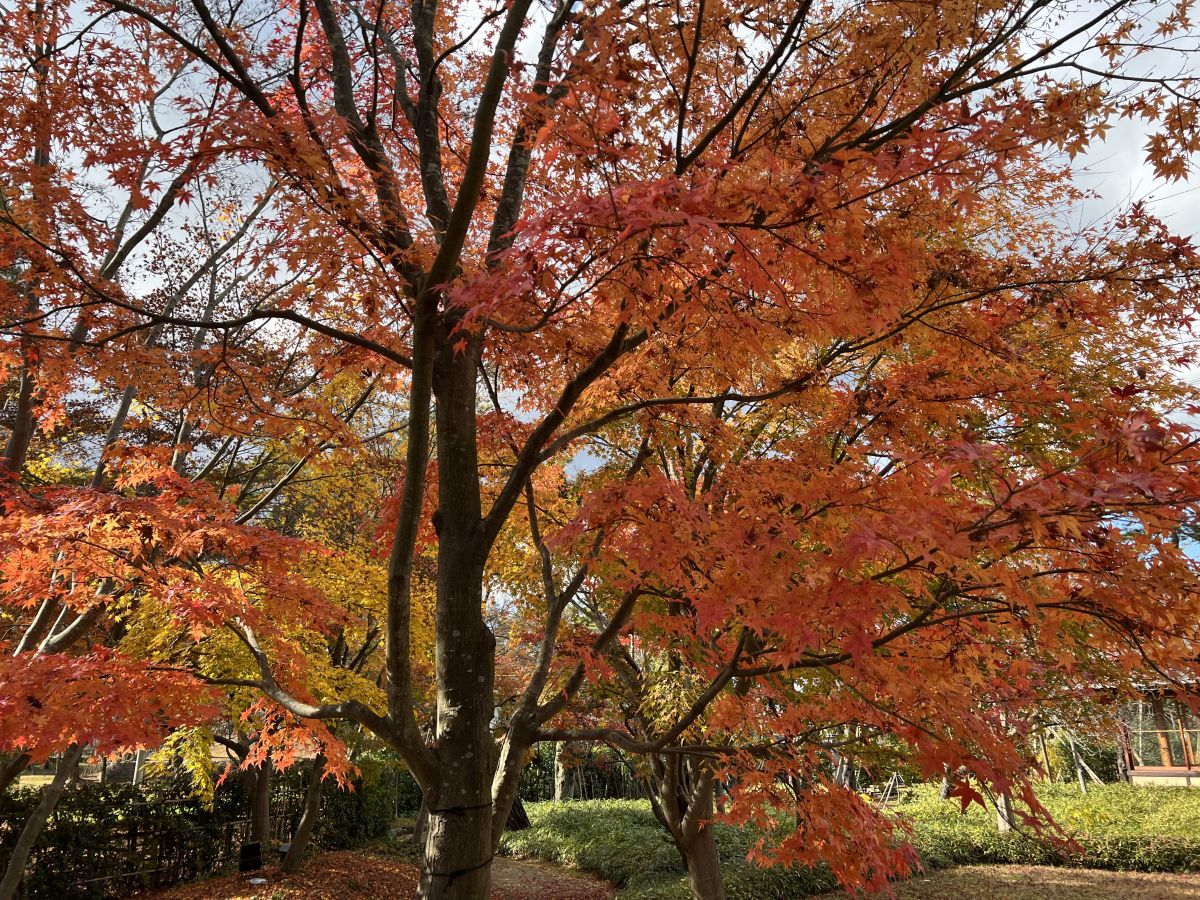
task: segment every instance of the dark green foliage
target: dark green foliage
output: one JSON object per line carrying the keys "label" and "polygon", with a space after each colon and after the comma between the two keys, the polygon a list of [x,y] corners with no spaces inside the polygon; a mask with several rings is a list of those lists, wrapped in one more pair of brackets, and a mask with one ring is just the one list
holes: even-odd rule
{"label": "dark green foliage", "polygon": [[354,790],[338,790],[335,785],[327,785],[322,797],[321,813],[313,836],[320,849],[332,850],[351,849],[385,837],[397,814],[400,778],[396,769],[381,768],[373,772],[365,768],[363,775],[354,785]]}
{"label": "dark green foliage", "polygon": [[[643,796],[642,787],[634,777],[621,753],[608,747],[592,745],[586,748],[578,758],[573,758],[568,770],[568,794],[575,799],[597,800],[606,799],[636,799]],[[555,766],[555,746],[551,743],[538,744],[521,776],[519,793],[525,802],[552,800],[554,796]]]}
{"label": "dark green foliage", "polygon": [[[213,811],[205,810],[197,799],[177,799],[150,785],[100,785],[84,782],[66,792],[33,851],[25,875],[21,895],[28,898],[98,898],[122,896],[138,888],[167,885],[225,871],[236,865],[238,850],[247,833],[245,787],[241,778],[229,777],[216,793]],[[323,791],[321,816],[313,839],[320,849],[351,849],[386,837],[397,813],[412,806],[413,785],[411,774],[379,761],[366,760],[354,790],[340,790],[331,781]],[[304,773],[298,770],[273,776],[272,828],[276,836],[288,840],[298,820]],[[0,793],[0,868],[40,795],[38,787]]]}
{"label": "dark green foliage", "polygon": [[422,796],[421,790],[415,779],[407,769],[396,769],[397,779],[397,789],[396,811],[398,816],[416,817],[420,808]]}
{"label": "dark green foliage", "polygon": [[[65,792],[58,807],[30,856],[22,888],[23,897],[74,897],[85,898],[119,896],[135,888],[187,880],[228,867],[235,860],[242,833],[235,823],[238,807],[232,793],[220,797],[211,813],[195,800],[172,800],[154,796],[131,785],[95,785],[86,783]],[[4,865],[23,824],[39,800],[40,788],[26,788],[0,794],[0,866]]]}

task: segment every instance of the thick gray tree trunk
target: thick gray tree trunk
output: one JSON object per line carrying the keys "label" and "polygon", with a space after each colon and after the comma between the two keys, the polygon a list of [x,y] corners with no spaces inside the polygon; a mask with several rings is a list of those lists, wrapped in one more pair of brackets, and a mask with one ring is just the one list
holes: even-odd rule
{"label": "thick gray tree trunk", "polygon": [[695,900],[725,900],[726,896],[715,837],[715,833],[711,824],[701,827],[692,843],[685,848],[681,848],[687,864],[688,883]]}
{"label": "thick gray tree trunk", "polygon": [[453,352],[445,336],[435,367],[439,515],[436,635],[437,712],[434,739],[440,769],[437,782],[425,790],[429,817],[422,876],[417,895],[424,900],[480,900],[489,896],[491,860],[494,852],[492,815],[493,740],[490,728],[494,713],[494,638],[483,617],[483,574],[486,552],[482,531],[476,440],[476,376],[474,351]]}
{"label": "thick gray tree trunk", "polygon": [[689,886],[695,900],[725,900],[726,895],[712,820],[714,815],[714,782],[712,774],[699,759],[681,754],[651,757],[652,777],[648,785],[650,798],[655,815],[668,831],[686,867]]}
{"label": "thick gray tree trunk", "polygon": [[61,798],[68,781],[83,755],[84,749],[83,745],[73,745],[65,754],[51,783],[44,788],[40,801],[25,824],[9,858],[4,876],[0,883],[0,900],[13,900],[21,881],[25,865],[36,842]]}

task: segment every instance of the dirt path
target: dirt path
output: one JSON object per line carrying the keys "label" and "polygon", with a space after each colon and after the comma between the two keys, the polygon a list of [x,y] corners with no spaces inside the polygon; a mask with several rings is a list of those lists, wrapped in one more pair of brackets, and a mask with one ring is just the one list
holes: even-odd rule
{"label": "dirt path", "polygon": [[497,856],[493,864],[493,897],[519,897],[531,900],[609,900],[616,896],[616,889],[607,883],[586,874],[539,862],[516,860]]}
{"label": "dirt path", "polygon": [[[405,900],[414,896],[418,877],[418,868],[403,859],[370,853],[342,851],[320,854],[306,861],[301,873],[291,876],[283,875],[274,865],[254,873],[231,875],[173,887],[144,897],[148,900],[369,900]],[[585,875],[545,864],[497,857],[493,869],[492,900],[610,900],[617,893],[610,885]]]}
{"label": "dirt path", "polygon": [[[919,875],[894,887],[897,900],[1064,900],[1200,900],[1200,875],[1190,874],[1184,875],[1108,871],[1051,867],[1004,865],[962,867]],[[812,900],[845,900],[847,893],[825,894]]]}

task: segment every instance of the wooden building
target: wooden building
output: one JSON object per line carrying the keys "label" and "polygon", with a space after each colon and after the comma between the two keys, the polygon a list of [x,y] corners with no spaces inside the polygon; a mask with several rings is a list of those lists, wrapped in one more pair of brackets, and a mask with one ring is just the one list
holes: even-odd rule
{"label": "wooden building", "polygon": [[1200,722],[1171,689],[1153,689],[1147,691],[1143,699],[1127,708],[1121,716],[1122,726],[1118,737],[1126,778],[1133,783],[1200,787]]}

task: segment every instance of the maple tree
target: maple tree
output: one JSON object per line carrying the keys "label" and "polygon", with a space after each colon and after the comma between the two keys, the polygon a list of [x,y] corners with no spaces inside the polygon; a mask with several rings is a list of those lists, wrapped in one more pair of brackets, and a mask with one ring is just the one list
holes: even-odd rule
{"label": "maple tree", "polygon": [[[1195,311],[1197,252],[1138,207],[1092,230],[1070,230],[1055,213],[1074,200],[1069,162],[1121,115],[1149,122],[1148,158],[1162,177],[1182,177],[1200,141],[1191,73],[1145,75],[1139,61],[1189,36],[1188,4],[1004,2],[787,3],[409,4],[316,0],[238,4],[97,0],[78,24],[61,3],[22,4],[3,26],[15,95],[43,127],[43,150],[14,143],[3,177],[7,264],[4,364],[13,377],[9,467],[74,387],[96,378],[146,386],[178,430],[123,457],[136,475],[63,493],[10,485],[8,504],[46,505],[22,524],[47,542],[3,573],[6,603],[62,599],[55,571],[143,596],[143,518],[172,565],[163,601],[201,638],[220,625],[236,634],[251,670],[236,686],[256,689],[298,721],[352,720],[398,750],[422,786],[430,813],[421,897],[480,897],[529,748],[538,740],[602,740],[648,757],[664,814],[702,897],[723,895],[706,835],[714,780],[735,779],[730,816],[763,819],[772,802],[793,804],[798,830],[770,852],[782,861],[828,861],[847,884],[874,883],[909,864],[865,804],[827,776],[831,729],[859,735],[838,752],[901,752],[933,775],[963,763],[974,776],[955,790],[1028,791],[1018,712],[1046,686],[1130,685],[1142,671],[1190,679],[1195,659],[1195,566],[1170,538],[1198,500],[1193,433],[1178,417],[1195,399],[1175,372],[1189,354],[1173,347]],[[252,485],[282,464],[263,442],[286,439],[304,462],[334,437],[355,453],[344,401],[319,385],[339,372],[401,397],[407,413],[404,477],[385,517],[384,698],[320,697],[307,685],[296,638],[301,622],[339,619],[317,592],[291,576],[290,544],[247,526],[217,471],[240,440],[263,455],[244,475]],[[105,269],[106,237],[78,173],[125,194],[151,232],[154,206],[135,177],[147,156],[119,109],[79,85],[111,84],[118,93],[171,94],[171,124],[145,146],[181,166],[255,174],[271,209],[245,226],[257,264],[252,296],[234,288],[198,309],[172,304]],[[413,638],[415,584],[433,582],[434,690],[424,695]],[[500,693],[486,595],[525,638]],[[497,542],[521,541],[542,582],[509,571]],[[571,705],[611,686],[619,701],[580,723]],[[113,566],[56,536],[85,531]],[[41,77],[62,71],[139,75],[114,81]],[[204,341],[172,351],[160,336],[200,334]],[[280,497],[269,487],[245,510],[260,514]],[[165,462],[194,455],[192,480]],[[103,507],[105,530],[79,524]]]}
{"label": "maple tree", "polygon": [[[10,784],[26,765],[62,752],[61,775],[26,825],[0,885],[0,897],[17,890],[23,861],[75,765],[87,751],[103,755],[159,745],[174,728],[202,724],[219,713],[210,660],[222,654],[213,626],[264,614],[290,634],[338,631],[343,642],[327,649],[323,677],[347,665],[345,641],[362,628],[352,609],[330,605],[312,573],[315,542],[283,538],[297,529],[263,525],[307,466],[358,437],[348,427],[374,389],[370,377],[319,378],[291,346],[279,347],[250,330],[215,337],[207,321],[226,307],[266,303],[297,280],[271,278],[278,232],[267,224],[273,186],[203,153],[195,134],[170,126],[171,91],[184,83],[189,100],[199,99],[181,66],[93,30],[70,46],[79,54],[52,52],[70,21],[65,10],[37,4],[11,12],[0,25],[8,60],[0,84],[10,116],[0,196],[6,221],[3,249],[5,316],[27,319],[2,347],[7,434],[0,493],[4,514],[0,543],[8,556],[0,582],[1,787]],[[92,328],[103,326],[69,285],[80,265],[129,290],[160,313],[194,315],[188,326],[133,329],[120,343],[92,341]],[[275,728],[269,734],[284,747],[275,763],[288,765],[297,743],[330,747],[325,775],[344,781],[348,766],[340,743],[325,728]],[[81,101],[99,108],[88,129],[56,128]],[[251,390],[239,371],[248,361],[260,365],[277,349],[268,379]],[[361,647],[364,664],[378,638],[368,638]],[[63,156],[79,165],[69,171],[59,165]],[[368,419],[389,415],[384,403]]]}

